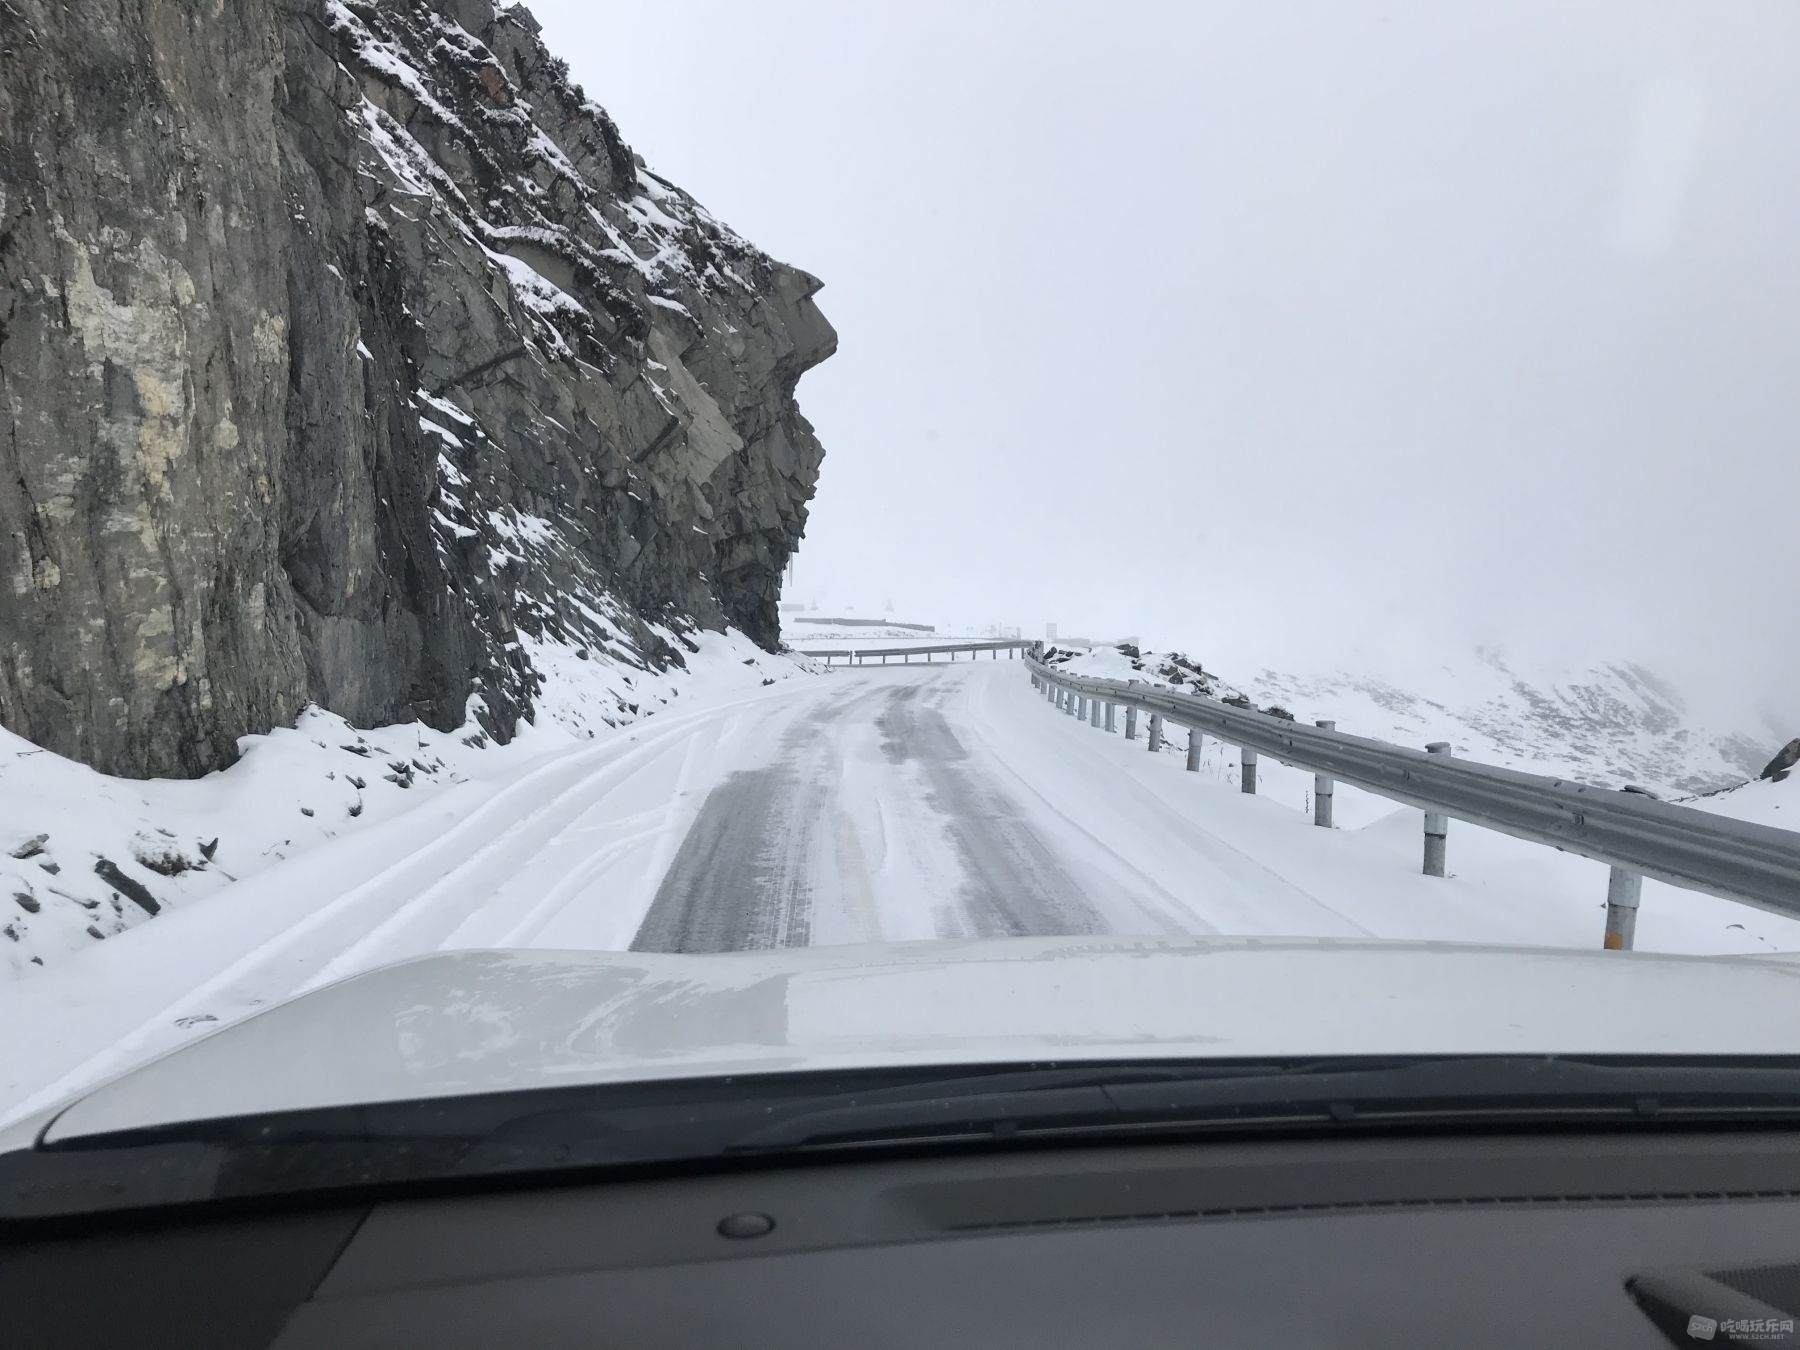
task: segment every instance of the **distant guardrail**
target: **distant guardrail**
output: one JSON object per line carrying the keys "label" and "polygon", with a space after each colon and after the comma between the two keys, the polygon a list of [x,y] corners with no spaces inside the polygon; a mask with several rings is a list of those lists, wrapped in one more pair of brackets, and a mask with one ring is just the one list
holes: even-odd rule
{"label": "distant guardrail", "polygon": [[799,623],[848,627],[873,627],[900,629],[927,635],[935,633],[936,626],[879,619],[818,617],[809,615],[793,615],[792,622]]}
{"label": "distant guardrail", "polygon": [[1240,749],[1240,788],[1253,794],[1260,753],[1315,773],[1315,824],[1331,826],[1333,785],[1340,781],[1424,811],[1424,872],[1444,876],[1449,818],[1457,819],[1610,865],[1604,945],[1615,950],[1631,948],[1643,876],[1800,918],[1800,833],[1725,818],[1657,800],[1642,792],[1604,788],[1452,758],[1449,743],[1437,742],[1421,750],[1338,732],[1328,720],[1310,726],[1201,695],[1183,694],[1138,683],[1072,676],[1033,658],[1026,659],[1033,683],[1053,704],[1095,726],[1114,731],[1116,709],[1125,709],[1125,736],[1136,738],[1138,712],[1149,714],[1149,749],[1161,749],[1165,721],[1189,728],[1188,769],[1198,769],[1201,736],[1208,734]]}
{"label": "distant guardrail", "polygon": [[817,658],[824,658],[829,666],[833,659],[842,658],[849,664],[864,665],[872,663],[887,664],[890,657],[904,658],[902,663],[910,663],[913,656],[923,656],[928,663],[933,656],[947,654],[954,661],[956,653],[969,652],[972,659],[982,651],[990,652],[996,660],[1000,651],[1006,651],[1010,660],[1016,652],[1033,650],[1041,644],[1031,640],[994,640],[901,647],[855,648],[795,648],[796,654]]}

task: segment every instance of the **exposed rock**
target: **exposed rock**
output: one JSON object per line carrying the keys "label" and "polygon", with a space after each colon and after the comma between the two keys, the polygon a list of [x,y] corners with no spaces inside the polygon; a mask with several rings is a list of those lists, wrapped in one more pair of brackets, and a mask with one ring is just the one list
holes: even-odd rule
{"label": "exposed rock", "polygon": [[772,649],[781,571],[803,528],[823,453],[792,397],[800,374],[835,350],[835,335],[812,301],[817,280],[766,257],[639,163],[606,113],[572,88],[524,9],[471,0],[4,0],[0,19],[8,72],[0,87],[0,725],[104,771],[137,776],[198,774],[230,762],[238,736],[288,722],[315,701],[365,726],[421,719],[440,729],[459,725],[474,694],[487,732],[505,740],[540,686],[531,640],[607,649],[650,667],[679,663],[683,628],[735,624]]}
{"label": "exposed rock", "polygon": [[1225,688],[1216,677],[1204,670],[1199,662],[1192,660],[1181,652],[1170,653],[1155,669],[1154,674],[1160,679],[1188,691],[1191,685],[1191,692],[1211,696],[1235,692]]}
{"label": "exposed rock", "polygon": [[1793,767],[1800,762],[1800,737],[1789,741],[1763,769],[1759,775],[1759,779],[1769,779],[1775,781],[1784,781]]}
{"label": "exposed rock", "polygon": [[191,869],[194,865],[183,853],[174,849],[165,849],[158,852],[138,851],[135,855],[135,859],[141,866],[166,877],[175,877]]}
{"label": "exposed rock", "polygon": [[148,914],[154,916],[160,912],[161,905],[143,884],[131,877],[110,860],[102,858],[96,864],[94,870],[104,881],[131,900]]}

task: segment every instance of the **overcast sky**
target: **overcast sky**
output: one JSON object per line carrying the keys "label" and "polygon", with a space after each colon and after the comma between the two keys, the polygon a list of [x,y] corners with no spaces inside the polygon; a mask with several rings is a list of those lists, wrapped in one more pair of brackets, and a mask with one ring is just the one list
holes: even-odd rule
{"label": "overcast sky", "polygon": [[1436,651],[1487,639],[1524,651],[1635,654],[1723,683],[1750,682],[1800,716],[1794,513],[1800,500],[1800,8],[1789,1],[1575,0],[1055,3],[1051,0],[534,0],[549,39],[646,160],[763,248],[820,276],[841,351],[802,382],[799,399],[828,449],[793,597],[917,616],[1144,637],[1242,661],[1357,646]]}

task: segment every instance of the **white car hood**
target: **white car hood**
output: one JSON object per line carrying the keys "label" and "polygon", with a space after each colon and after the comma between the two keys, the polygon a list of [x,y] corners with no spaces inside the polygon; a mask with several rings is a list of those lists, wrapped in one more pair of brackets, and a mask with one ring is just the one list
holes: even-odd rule
{"label": "white car hood", "polygon": [[830,947],[712,955],[540,951],[462,951],[421,958],[347,978],[228,1026],[89,1092],[52,1118],[48,1139],[252,1113],[577,1084],[839,1067],[1133,1058],[1492,1053],[1786,1054],[1800,1052],[1800,962],[1780,958],[1690,957],[1403,942],[1212,938],[1206,939],[1023,939]]}

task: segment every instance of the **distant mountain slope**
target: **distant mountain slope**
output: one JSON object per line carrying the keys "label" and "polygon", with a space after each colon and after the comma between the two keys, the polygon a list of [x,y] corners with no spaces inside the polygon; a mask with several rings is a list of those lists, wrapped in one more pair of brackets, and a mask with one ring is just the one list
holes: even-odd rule
{"label": "distant mountain slope", "polygon": [[1674,686],[1638,664],[1618,663],[1571,669],[1524,662],[1487,647],[1455,660],[1418,664],[1405,681],[1331,670],[1297,673],[1269,670],[1228,672],[1229,684],[1209,670],[1199,676],[1186,656],[1148,653],[1134,660],[1110,648],[1074,658],[1073,666],[1097,674],[1194,687],[1224,698],[1240,692],[1258,707],[1278,706],[1302,720],[1334,719],[1340,730],[1410,745],[1448,739],[1457,754],[1492,764],[1572,777],[1607,786],[1640,785],[1665,796],[1701,793],[1752,778],[1793,732],[1769,726],[1720,725],[1695,715]]}

